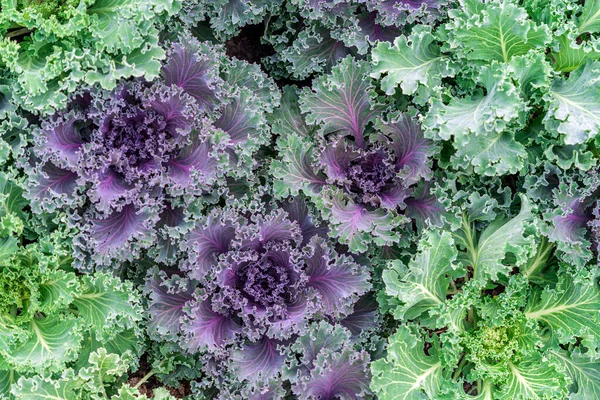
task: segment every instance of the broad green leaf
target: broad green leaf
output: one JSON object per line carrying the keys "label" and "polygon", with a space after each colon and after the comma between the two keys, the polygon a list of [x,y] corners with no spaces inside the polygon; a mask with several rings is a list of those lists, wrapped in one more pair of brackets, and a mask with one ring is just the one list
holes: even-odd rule
{"label": "broad green leaf", "polygon": [[404,271],[401,261],[394,261],[391,268],[383,272],[383,279],[386,284],[386,292],[390,295],[398,298],[404,303],[394,311],[396,318],[407,319],[412,319],[416,318],[433,307],[439,306],[445,301],[451,278],[463,274],[453,263],[457,256],[457,251],[451,233],[433,230],[424,232],[419,244],[418,254],[409,262],[408,272]]}
{"label": "broad green leaf", "polygon": [[494,398],[501,400],[529,400],[564,399],[567,391],[566,378],[552,366],[542,360],[541,356],[534,356],[519,363],[508,362],[508,371],[509,373],[507,381],[500,391],[495,394]]}
{"label": "broad green leaf", "polygon": [[451,44],[455,46],[461,46],[468,60],[480,60],[488,62],[492,60],[507,62],[514,56],[526,54],[530,50],[536,48],[543,48],[550,40],[550,34],[547,26],[536,26],[534,22],[529,19],[526,11],[522,8],[516,6],[510,1],[491,1],[477,14],[454,19],[452,29],[454,39]]}
{"label": "broad green leaf", "polygon": [[572,38],[567,32],[557,38],[558,51],[554,51],[552,55],[554,62],[553,66],[556,71],[569,72],[575,70],[585,63],[589,59],[591,60],[600,58],[600,54],[590,46],[576,43],[576,38]]}
{"label": "broad green leaf", "polygon": [[[520,213],[513,218],[508,220],[497,218],[478,236],[473,224],[469,222],[464,218],[461,230],[456,235],[456,241],[467,250],[460,258],[464,266],[472,266],[475,280],[497,280],[499,274],[507,275],[513,268],[525,262],[527,257],[531,239],[524,237],[524,232],[533,219],[529,202],[526,198],[522,196],[522,204]],[[502,262],[508,252],[516,255],[517,261],[514,265],[504,265]]]}
{"label": "broad green leaf", "polygon": [[596,33],[600,32],[600,0],[586,0],[584,4],[583,10],[580,16],[577,20],[577,27],[580,34],[585,33]]}
{"label": "broad green leaf", "polygon": [[27,378],[21,377],[15,386],[13,386],[11,391],[16,400],[74,400],[80,398],[79,391],[80,383],[75,380],[67,378],[56,380],[36,376],[32,378]]}
{"label": "broad green leaf", "polygon": [[373,377],[371,384],[372,389],[380,400],[413,400],[434,399],[438,398],[439,391],[444,381],[442,374],[442,362],[437,353],[437,343],[429,350],[430,356],[426,355],[424,351],[424,342],[418,335],[417,329],[412,326],[401,325],[398,329],[397,333],[390,337],[386,357],[370,364]]}
{"label": "broad green leaf", "polygon": [[9,398],[11,386],[16,383],[21,375],[11,369],[7,370],[0,370],[0,399]]}
{"label": "broad green leaf", "polygon": [[40,309],[47,313],[53,312],[69,306],[73,300],[74,296],[80,292],[78,290],[79,286],[78,281],[74,273],[68,273],[62,270],[56,270],[48,273],[40,283],[39,287],[40,297]]}
{"label": "broad green leaf", "polygon": [[556,358],[565,368],[572,381],[572,387],[576,389],[569,396],[569,400],[577,400],[600,399],[600,361],[591,359],[590,357],[577,353],[568,354],[567,352],[561,350],[551,352]]}
{"label": "broad green leaf", "polygon": [[473,164],[476,173],[488,175],[499,175],[519,170],[527,156],[526,148],[515,140],[514,132],[521,124],[521,120],[527,108],[518,91],[506,73],[507,69],[499,64],[492,64],[491,66],[482,68],[478,79],[481,85],[486,88],[486,95],[480,92],[472,96],[463,98],[452,97],[447,104],[440,99],[433,99],[432,107],[426,116],[423,125],[428,135],[444,140],[450,140],[453,136],[456,152],[454,156],[458,164]]}
{"label": "broad green leaf", "polygon": [[89,358],[91,366],[83,369],[79,372],[79,376],[86,381],[86,389],[95,394],[103,394],[105,399],[107,396],[105,386],[114,382],[121,376],[127,373],[129,366],[129,360],[123,360],[118,354],[108,354],[105,348],[101,348],[96,352],[92,353]]}
{"label": "broad green leaf", "polygon": [[29,325],[29,338],[23,343],[16,344],[9,349],[6,358],[9,363],[13,365],[18,366],[20,371],[26,371],[32,369],[42,372],[45,369],[50,369],[56,371],[63,371],[65,363],[72,361],[77,357],[77,351],[80,347],[81,335],[78,328],[77,321],[73,317],[61,319],[53,316],[49,316],[44,318],[34,318]]}
{"label": "broad green leaf", "polygon": [[439,46],[431,31],[431,27],[422,25],[416,27],[408,38],[404,36],[398,36],[394,42],[393,48],[388,42],[381,42],[372,51],[373,62],[372,77],[378,78],[383,74],[387,75],[381,79],[382,89],[389,95],[393,95],[397,86],[400,85],[403,94],[410,95],[415,93],[420,85],[426,87],[428,91],[441,84],[441,78],[453,75],[454,71],[449,65],[449,59],[441,54]]}
{"label": "broad green leaf", "polygon": [[549,104],[548,111],[544,120],[547,128],[565,135],[565,144],[572,144],[582,143],[589,139],[596,137],[600,129],[600,62],[588,60],[585,65],[580,66],[577,70],[571,72],[569,78],[555,77],[549,96]]}
{"label": "broad green leaf", "polygon": [[554,335],[559,343],[571,343],[577,338],[582,338],[582,343],[593,351],[598,347],[600,335],[600,290],[596,283],[576,282],[569,276],[561,276],[556,288],[548,288],[531,296],[525,310],[525,315],[529,318],[542,322],[550,326]]}
{"label": "broad green leaf", "polygon": [[[97,273],[93,277],[83,276],[82,281],[84,288],[82,294],[76,297],[72,303],[77,309],[81,318],[95,331],[99,338],[109,339],[119,331],[133,327],[141,318],[141,308],[137,302],[137,297],[130,283],[122,282],[118,279],[104,273]],[[114,330],[117,325],[120,329]]]}

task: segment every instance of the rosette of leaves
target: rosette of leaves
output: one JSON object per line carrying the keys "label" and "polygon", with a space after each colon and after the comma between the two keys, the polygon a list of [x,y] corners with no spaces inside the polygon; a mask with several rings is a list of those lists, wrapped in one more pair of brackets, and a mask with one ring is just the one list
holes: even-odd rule
{"label": "rosette of leaves", "polygon": [[597,276],[587,279],[576,279],[568,273],[569,265],[557,258],[552,244],[537,232],[537,223],[525,198],[521,198],[521,210],[516,216],[492,207],[480,198],[474,197],[465,203],[462,223],[457,229],[429,230],[420,239],[417,254],[408,262],[392,261],[384,276],[387,296],[380,296],[395,317],[404,323],[388,340],[387,356],[371,365],[373,376],[371,387],[380,399],[438,399],[442,398],[481,399],[538,399],[595,398],[599,395],[600,379],[597,373],[600,324],[600,292]]}
{"label": "rosette of leaves", "polygon": [[274,188],[278,196],[294,195],[301,191],[313,199],[324,217],[330,221],[331,236],[348,245],[351,252],[365,252],[369,245],[391,245],[400,241],[402,230],[411,231],[410,221],[415,221],[418,227],[424,226],[427,220],[437,223],[441,221],[441,207],[430,194],[428,182],[432,176],[430,156],[436,152],[436,147],[431,140],[424,138],[417,121],[408,113],[384,113],[384,106],[375,100],[375,92],[366,74],[369,66],[348,57],[328,75],[315,80],[312,90],[305,90],[299,97],[293,87],[286,88],[282,104],[272,117],[273,130],[279,134],[277,145],[280,157],[272,163],[272,173],[275,177]]}
{"label": "rosette of leaves", "polygon": [[[77,276],[71,268],[72,259],[67,241],[71,232],[62,225],[56,226],[52,233],[31,225],[34,220],[24,210],[28,204],[24,198],[16,176],[2,171],[0,178],[0,292],[0,399],[31,399],[46,395],[50,398],[63,399],[88,398],[108,398],[117,394],[128,370],[137,368],[138,359],[143,349],[141,322],[142,312],[139,293],[130,284],[103,273],[84,276]],[[35,231],[45,232],[37,237]]]}
{"label": "rosette of leaves", "polygon": [[175,251],[170,237],[184,222],[184,212],[194,202],[205,204],[221,193],[216,190],[225,184],[225,179],[252,179],[252,172],[261,160],[253,158],[259,147],[271,139],[264,115],[278,100],[278,93],[271,82],[255,66],[225,57],[222,49],[186,37],[170,46],[168,58],[161,71],[161,79],[151,83],[143,80],[122,83],[113,91],[84,91],[73,97],[68,108],[43,121],[35,135],[35,143],[29,162],[24,168],[29,176],[27,195],[35,213],[64,211],[70,214],[69,223],[80,231],[72,240],[79,269],[99,267],[137,258],[141,250],[151,248],[150,255],[159,261],[171,260]]}
{"label": "rosette of leaves", "polygon": [[97,84],[106,89],[113,89],[118,79],[133,76],[144,76],[149,79],[157,77],[165,54],[158,44],[159,25],[162,19],[179,11],[179,3],[175,1],[154,1],[132,0],[114,2],[109,0],[3,0],[0,4],[0,79],[5,79],[12,94],[13,101],[24,109],[46,113],[64,107],[67,101],[67,94],[82,84]]}
{"label": "rosette of leaves", "polygon": [[[248,203],[213,209],[187,236],[182,248],[188,255],[188,260],[178,265],[181,271],[155,270],[149,277],[147,289],[150,297],[148,331],[151,337],[159,341],[175,342],[187,353],[200,355],[205,376],[197,383],[204,394],[215,391],[225,398],[235,398],[234,394],[246,393],[240,398],[267,392],[278,393],[287,390],[282,384],[287,378],[283,375],[286,353],[299,337],[306,335],[306,341],[318,331],[310,322],[324,321],[342,324],[346,342],[351,333],[372,326],[373,311],[356,303],[370,288],[368,267],[359,265],[349,256],[337,252],[326,240],[326,228],[314,225],[309,209],[301,199],[280,203],[254,200]],[[357,398],[365,387],[364,368],[369,359],[366,353],[355,353],[345,346],[332,346],[317,360],[312,360],[307,370],[295,365],[293,382],[297,382],[298,391],[318,390],[307,388],[329,380],[359,380],[362,389],[350,398]],[[350,317],[356,312],[360,314],[355,318]],[[362,378],[356,375],[362,370]]]}
{"label": "rosette of leaves", "polygon": [[392,45],[382,42],[373,51],[373,76],[380,79],[381,87],[389,95],[399,90],[425,109],[423,124],[426,137],[447,143],[448,153],[441,161],[440,166],[470,170],[482,175],[501,175],[517,173],[542,154],[549,159],[572,165],[579,163],[573,153],[589,160],[592,143],[600,126],[597,118],[600,95],[597,72],[600,67],[592,43],[597,43],[597,32],[593,28],[599,6],[597,2],[576,3],[560,1],[539,1],[533,2],[468,0],[449,12],[449,22],[437,28],[417,26],[407,35],[398,36]]}

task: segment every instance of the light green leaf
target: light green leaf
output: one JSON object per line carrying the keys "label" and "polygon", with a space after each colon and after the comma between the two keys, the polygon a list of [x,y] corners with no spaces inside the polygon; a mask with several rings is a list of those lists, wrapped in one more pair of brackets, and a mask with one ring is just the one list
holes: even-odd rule
{"label": "light green leaf", "polygon": [[396,318],[407,319],[412,319],[416,318],[430,309],[438,306],[446,300],[447,291],[452,277],[457,277],[463,273],[453,263],[457,256],[457,251],[452,236],[449,232],[425,231],[420,241],[417,255],[410,261],[407,274],[400,261],[392,261],[390,269],[383,272],[383,279],[386,284],[386,292],[391,296],[399,298],[403,303],[394,312]]}
{"label": "light green leaf", "polygon": [[577,27],[580,34],[585,33],[596,33],[600,32],[600,0],[585,0],[584,7],[581,16],[577,20]]}
{"label": "light green leaf", "polygon": [[529,400],[564,399],[567,391],[567,383],[565,377],[546,361],[539,356],[534,356],[519,363],[508,362],[508,369],[509,375],[507,381],[495,397],[500,400]]}
{"label": "light green leaf", "polygon": [[105,348],[101,348],[96,352],[92,353],[89,358],[90,366],[79,371],[79,376],[86,381],[86,389],[90,391],[94,394],[100,394],[107,398],[105,385],[115,382],[115,380],[126,373],[129,367],[129,360],[123,360],[118,354],[108,354]]}
{"label": "light green leaf", "polygon": [[568,354],[566,351],[551,351],[556,358],[565,368],[573,383],[573,387],[577,390],[569,395],[569,400],[577,400],[600,399],[600,361],[591,359],[590,357],[577,353]]}
{"label": "light green leaf", "polygon": [[584,346],[588,347],[593,351],[598,347],[600,335],[600,291],[596,283],[576,282],[569,276],[561,276],[556,288],[548,288],[531,296],[525,310],[526,316],[549,325],[558,342],[562,344],[574,342],[577,338],[581,338]]}
{"label": "light green leaf", "polygon": [[593,47],[588,45],[585,43],[578,44],[576,41],[576,37],[571,37],[572,34],[566,33],[556,38],[558,50],[553,52],[552,55],[554,62],[553,66],[556,71],[566,72],[570,72],[585,64],[587,59],[596,59],[600,58],[600,54]]}
{"label": "light green leaf", "polygon": [[111,338],[120,331],[134,327],[142,319],[142,312],[137,295],[130,282],[122,282],[117,278],[105,273],[96,273],[93,277],[87,276],[82,276],[83,289],[82,294],[75,298],[72,304],[77,307],[80,316],[94,331],[98,337],[106,340]]}
{"label": "light green leaf", "polygon": [[27,378],[21,377],[17,383],[12,388],[12,393],[17,400],[74,400],[80,398],[78,394],[80,385],[77,381],[68,378],[56,380],[36,376],[32,378]]}
{"label": "light green leaf", "polygon": [[544,120],[547,128],[565,135],[565,144],[572,144],[582,143],[589,139],[596,137],[600,129],[600,62],[588,60],[586,64],[573,71],[567,79],[556,77],[550,91],[548,100],[549,104],[548,111]]}
{"label": "light green leaf", "polygon": [[[478,237],[473,224],[463,219],[462,229],[456,234],[456,241],[467,250],[460,258],[464,266],[472,266],[475,280],[497,280],[499,274],[508,275],[514,266],[518,266],[526,262],[531,239],[524,237],[524,232],[533,219],[529,202],[526,198],[522,197],[522,204],[520,213],[512,219],[507,220],[497,217]],[[516,262],[511,265],[504,265],[502,262],[508,252],[516,256]]]}
{"label": "light green leaf", "polygon": [[454,72],[449,63],[449,58],[440,54],[440,49],[431,31],[431,26],[418,25],[414,28],[412,33],[408,38],[404,36],[398,36],[394,42],[393,48],[388,42],[381,42],[372,50],[373,64],[372,77],[378,78],[383,74],[387,75],[381,79],[382,89],[389,95],[393,95],[397,86],[401,87],[403,94],[410,95],[415,93],[420,84],[429,90],[434,87],[439,86],[443,77],[453,76]]}
{"label": "light green leaf", "polygon": [[548,28],[544,25],[537,27],[533,21],[529,20],[527,13],[524,9],[516,6],[510,1],[491,1],[478,13],[469,17],[465,15],[460,18],[455,18],[452,23],[452,30],[454,38],[451,42],[452,47],[462,47],[468,60],[480,60],[488,62],[492,60],[507,62],[514,56],[526,54],[530,50],[536,48],[544,48],[551,38]]}
{"label": "light green leaf", "polygon": [[34,318],[29,325],[29,338],[22,343],[16,344],[10,348],[5,356],[7,361],[20,371],[26,371],[33,369],[41,372],[45,369],[56,371],[63,371],[65,363],[75,360],[77,356],[77,351],[80,347],[81,337],[75,317],[61,319],[53,316],[42,318]]}
{"label": "light green leaf", "polygon": [[376,361],[371,364],[371,369],[373,376],[371,387],[379,400],[413,400],[436,399],[444,380],[442,373],[442,363],[437,354],[437,343],[429,350],[430,356],[424,354],[424,341],[419,337],[417,329],[412,326],[401,325],[398,329],[397,333],[389,338],[387,357]]}

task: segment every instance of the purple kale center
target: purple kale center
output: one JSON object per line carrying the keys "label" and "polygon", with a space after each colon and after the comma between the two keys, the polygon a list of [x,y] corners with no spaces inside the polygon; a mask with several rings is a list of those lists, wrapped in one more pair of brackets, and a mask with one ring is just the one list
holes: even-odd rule
{"label": "purple kale center", "polygon": [[396,174],[395,167],[391,156],[382,150],[376,150],[354,160],[349,168],[348,175],[352,181],[355,187],[365,194],[379,194],[384,187],[392,182]]}
{"label": "purple kale center", "polygon": [[265,307],[270,307],[274,305],[283,305],[287,299],[287,287],[290,281],[287,270],[284,266],[276,265],[271,260],[263,259],[256,262],[252,262],[239,270],[238,273],[240,288],[250,300]]}
{"label": "purple kale center", "polygon": [[109,149],[120,149],[122,153],[122,158],[125,162],[117,169],[125,174],[129,168],[140,168],[157,157],[164,159],[165,155],[165,144],[168,133],[163,116],[152,110],[143,109],[137,104],[126,103],[118,112],[114,114],[105,123],[103,131],[104,137],[104,146]]}

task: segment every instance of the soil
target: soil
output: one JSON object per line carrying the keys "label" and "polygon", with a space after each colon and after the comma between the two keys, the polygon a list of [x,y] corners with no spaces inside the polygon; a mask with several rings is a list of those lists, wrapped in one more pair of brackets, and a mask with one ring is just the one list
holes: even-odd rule
{"label": "soil", "polygon": [[[152,376],[139,387],[139,392],[149,398],[152,398],[154,389],[161,387],[165,387],[173,397],[180,399],[191,394],[190,382],[185,381],[180,383],[179,387],[169,387],[162,384],[156,376]],[[146,355],[143,355],[140,360],[140,368],[135,373],[131,374],[129,379],[127,382],[130,386],[134,386],[151,370],[151,366],[147,361]]]}

